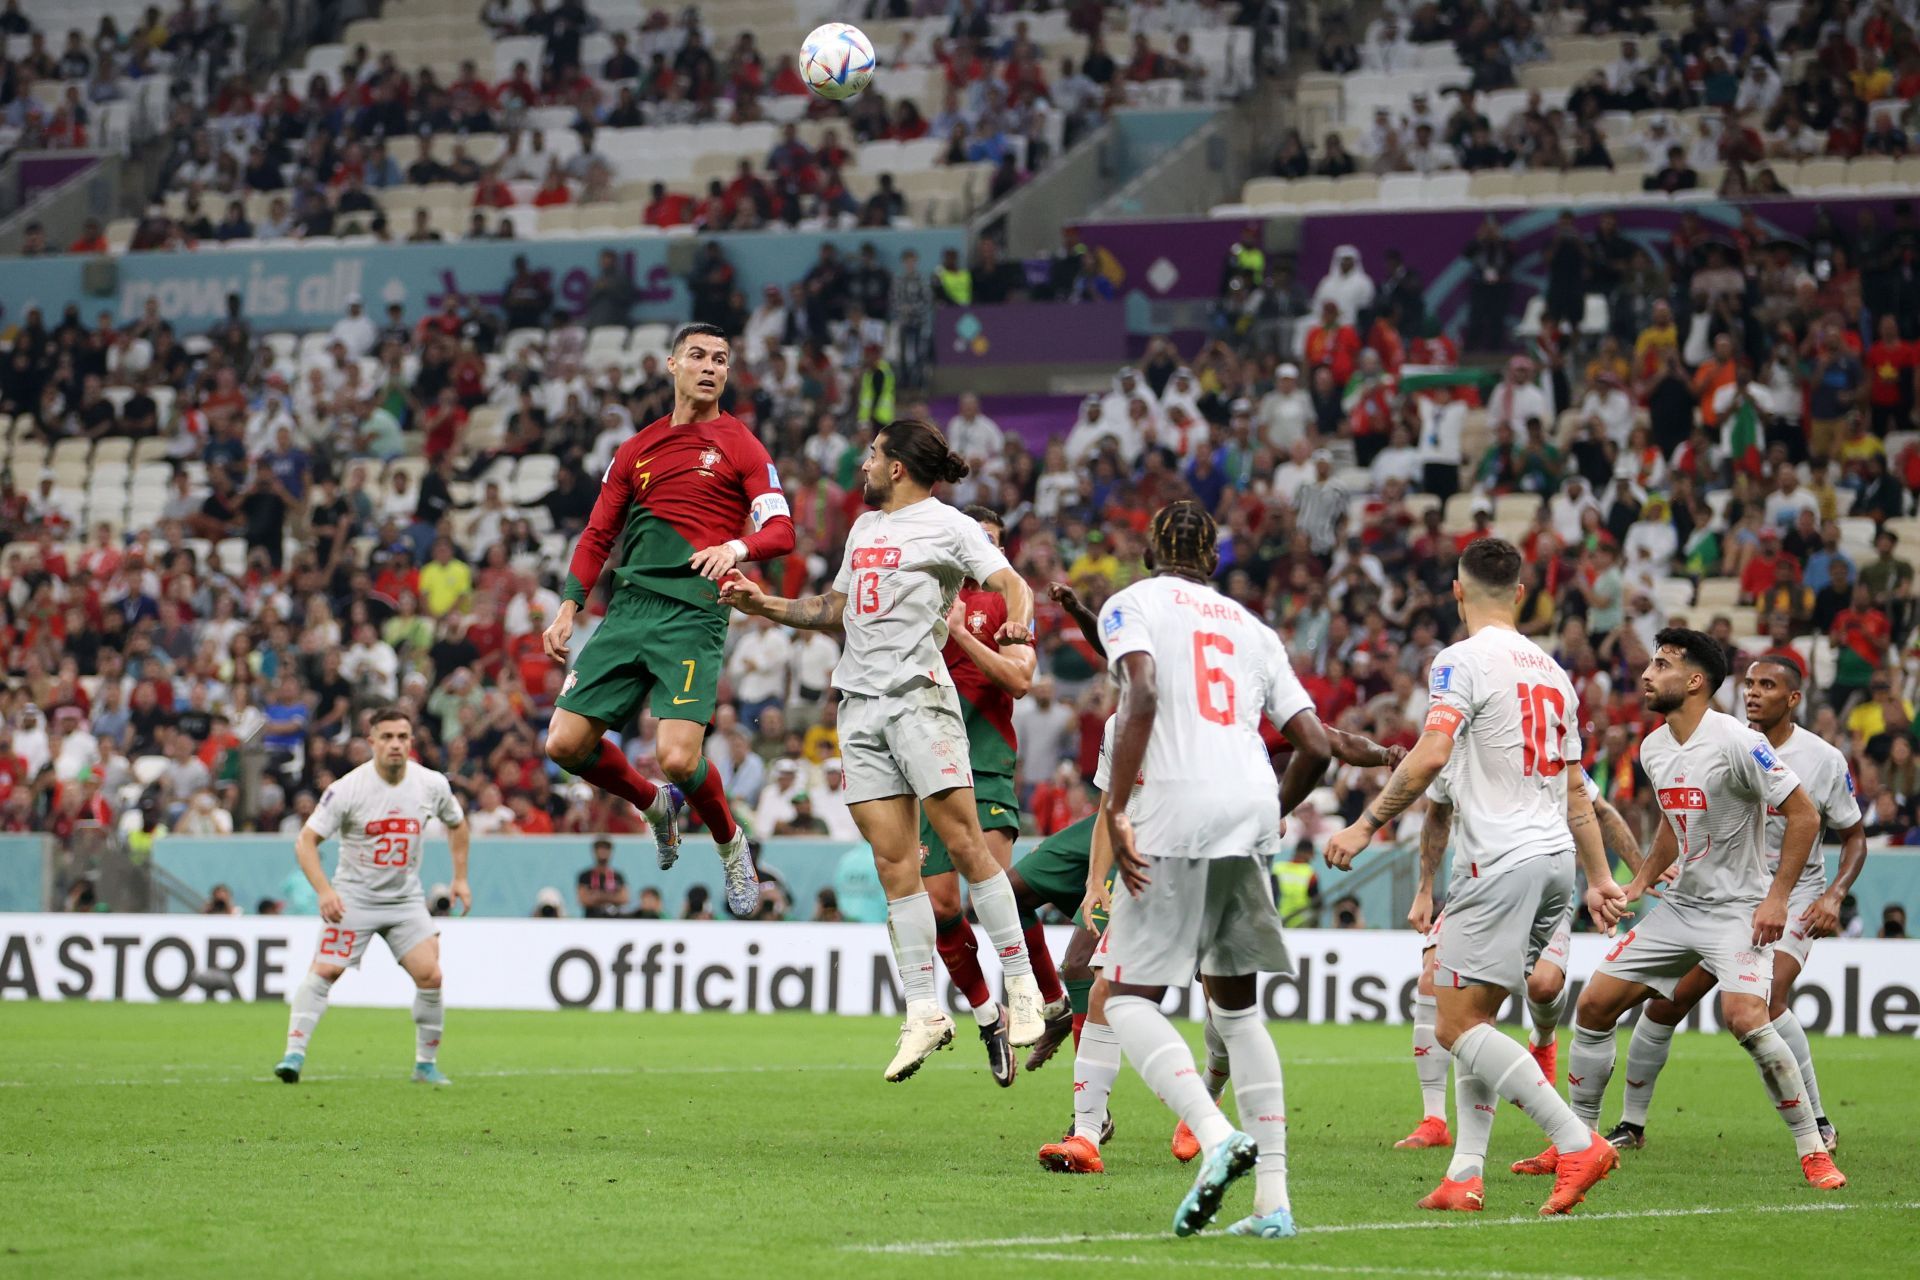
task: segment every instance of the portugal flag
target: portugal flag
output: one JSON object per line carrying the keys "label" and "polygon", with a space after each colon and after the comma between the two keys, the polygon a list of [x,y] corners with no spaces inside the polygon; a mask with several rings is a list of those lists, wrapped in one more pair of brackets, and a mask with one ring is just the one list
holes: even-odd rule
{"label": "portugal flag", "polygon": [[1750,397],[1742,397],[1728,425],[1726,443],[1734,470],[1745,470],[1757,476],[1762,472],[1762,436],[1757,408]]}

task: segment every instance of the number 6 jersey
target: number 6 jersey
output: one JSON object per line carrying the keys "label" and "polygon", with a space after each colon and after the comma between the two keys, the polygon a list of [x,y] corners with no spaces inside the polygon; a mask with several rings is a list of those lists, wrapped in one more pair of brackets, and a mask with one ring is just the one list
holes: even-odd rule
{"label": "number 6 jersey", "polygon": [[1154,658],[1157,710],[1139,782],[1128,805],[1142,854],[1153,857],[1214,858],[1272,854],[1280,844],[1279,800],[1273,770],[1258,727],[1264,713],[1279,727],[1313,705],[1291,668],[1279,637],[1253,614],[1207,586],[1177,577],[1157,576],[1133,584],[1112,597],[1101,611],[1100,624],[1109,662],[1117,667],[1124,654],[1145,653]]}
{"label": "number 6 jersey", "polygon": [[1567,763],[1577,766],[1582,751],[1576,725],[1578,699],[1564,670],[1532,641],[1508,627],[1489,626],[1436,654],[1430,669],[1430,705],[1424,729],[1450,734],[1456,741],[1442,776],[1455,808],[1451,836],[1456,874],[1477,877],[1502,872],[1538,856],[1573,851],[1574,845],[1567,818]]}
{"label": "number 6 jersey", "polygon": [[387,784],[372,760],[354,769],[327,789],[304,825],[323,841],[338,833],[342,847],[332,885],[345,901],[359,905],[380,906],[405,905],[423,899],[419,870],[423,832],[428,822],[438,818],[447,828],[462,824],[465,816],[444,775],[410,759],[399,784]]}

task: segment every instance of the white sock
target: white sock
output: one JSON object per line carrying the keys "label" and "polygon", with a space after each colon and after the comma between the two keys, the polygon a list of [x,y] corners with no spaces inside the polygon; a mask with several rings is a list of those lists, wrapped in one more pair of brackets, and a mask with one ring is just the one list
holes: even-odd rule
{"label": "white sock", "polygon": [[1486,1080],[1471,1071],[1457,1068],[1454,1073],[1456,1119],[1454,1151],[1445,1176],[1455,1182],[1482,1176],[1498,1099],[1498,1095]]}
{"label": "white sock", "polygon": [[890,937],[909,1018],[923,1019],[938,1015],[934,984],[934,958],[936,947],[936,925],[929,896],[924,891],[888,901]]}
{"label": "white sock", "polygon": [[1818,1131],[1814,1112],[1807,1099],[1804,1083],[1791,1051],[1770,1023],[1739,1041],[1755,1062],[1764,1084],[1778,1111],[1794,1136],[1798,1155],[1803,1157],[1824,1150]]}
{"label": "white sock", "polygon": [[1235,1130],[1206,1093],[1188,1046],[1155,1004],[1139,996],[1109,996],[1105,1005],[1106,1018],[1130,1061],[1155,1094],[1184,1120],[1206,1152],[1211,1152]]}
{"label": "white sock", "polygon": [[1279,1055],[1257,1005],[1238,1010],[1226,1010],[1209,1001],[1207,1023],[1219,1037],[1231,1066],[1241,1127],[1258,1144],[1254,1214],[1263,1215],[1291,1208],[1287,1187],[1287,1134],[1283,1074]]}
{"label": "white sock", "polygon": [[332,982],[309,970],[290,998],[291,1010],[286,1052],[304,1054],[308,1051],[312,1035],[327,1006]]}
{"label": "white sock", "polygon": [[1437,1013],[1435,997],[1415,995],[1413,1009],[1413,1054],[1422,1098],[1423,1116],[1446,1117],[1445,1090],[1451,1055],[1437,1040],[1435,1029]]}
{"label": "white sock", "polygon": [[1602,1031],[1586,1028],[1576,1022],[1567,1073],[1569,1100],[1574,1111],[1589,1129],[1597,1127],[1603,1098],[1615,1064],[1617,1049],[1615,1031],[1611,1028]]}
{"label": "white sock", "polygon": [[1787,1045],[1794,1057],[1802,1078],[1807,1102],[1816,1120],[1826,1115],[1821,1101],[1811,1054],[1811,1047],[1804,1029],[1791,1009],[1787,1009],[1771,1023],[1773,1029]]}
{"label": "white sock", "polygon": [[1622,1115],[1624,1122],[1644,1127],[1657,1080],[1669,1057],[1675,1028],[1657,1022],[1643,1013],[1636,1024],[1629,1042]]}
{"label": "white sock", "polygon": [[[1492,1093],[1514,1104],[1542,1128],[1557,1149],[1571,1153],[1585,1150],[1590,1143],[1589,1125],[1581,1121],[1542,1076],[1538,1066],[1522,1046],[1497,1030],[1492,1023],[1479,1023],[1457,1039],[1452,1049],[1457,1077],[1462,1070],[1474,1073],[1489,1087]],[[1464,1128],[1466,1117],[1456,1117]]]}
{"label": "white sock", "polygon": [[1209,1013],[1202,1023],[1206,1054],[1206,1065],[1204,1081],[1209,1096],[1217,1105],[1231,1079],[1231,1059],[1226,1043],[1214,1023],[1209,1002]]}
{"label": "white sock", "polygon": [[1030,957],[1027,951],[1016,899],[1005,871],[996,871],[991,877],[970,884],[971,898],[976,916],[990,939],[1005,975],[1029,975],[1032,971]]}
{"label": "white sock", "polygon": [[417,988],[412,1007],[413,1019],[416,1025],[416,1063],[433,1063],[436,1059],[444,1027],[443,991],[439,988]]}
{"label": "white sock", "polygon": [[1559,992],[1551,1001],[1539,1002],[1529,998],[1527,1002],[1531,1027],[1529,1034],[1529,1042],[1536,1046],[1544,1045],[1552,1039],[1564,1013],[1570,988],[1564,981]]}
{"label": "white sock", "polygon": [[1122,1065],[1121,1043],[1110,1025],[1088,1022],[1084,1023],[1074,1065],[1074,1133],[1098,1146],[1107,1112],[1112,1089]]}

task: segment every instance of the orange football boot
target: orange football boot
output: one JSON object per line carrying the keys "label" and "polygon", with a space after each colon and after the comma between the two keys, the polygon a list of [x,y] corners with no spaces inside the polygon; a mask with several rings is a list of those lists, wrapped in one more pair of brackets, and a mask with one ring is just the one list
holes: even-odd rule
{"label": "orange football boot", "polygon": [[1038,1160],[1047,1170],[1065,1173],[1103,1173],[1104,1169],[1098,1147],[1086,1138],[1076,1135],[1069,1135],[1061,1141],[1043,1146],[1038,1153]]}
{"label": "orange football boot", "polygon": [[1478,1212],[1484,1208],[1483,1178],[1476,1176],[1459,1181],[1444,1178],[1436,1189],[1418,1202],[1418,1207],[1431,1210]]}
{"label": "orange football boot", "polygon": [[1425,1117],[1409,1135],[1394,1144],[1396,1149],[1417,1149],[1452,1146],[1453,1138],[1443,1117],[1430,1115]]}
{"label": "orange football boot", "polygon": [[1552,1086],[1556,1084],[1557,1064],[1557,1034],[1542,1045],[1534,1045],[1530,1038],[1527,1045],[1528,1051],[1540,1069],[1548,1085]]}
{"label": "orange football boot", "polygon": [[1601,1135],[1593,1133],[1588,1148],[1577,1153],[1562,1153],[1557,1162],[1554,1190],[1539,1212],[1544,1216],[1566,1214],[1584,1200],[1586,1192],[1610,1174],[1620,1164],[1618,1151]]}
{"label": "orange football boot", "polygon": [[1539,1155],[1513,1163],[1510,1168],[1513,1173],[1524,1175],[1553,1175],[1557,1170],[1560,1154],[1555,1147],[1550,1145]]}
{"label": "orange football boot", "polygon": [[1182,1164],[1190,1162],[1201,1153],[1201,1144],[1183,1119],[1178,1124],[1173,1134],[1170,1146],[1173,1156]]}
{"label": "orange football boot", "polygon": [[1835,1165],[1830,1155],[1823,1150],[1802,1157],[1801,1162],[1807,1183],[1816,1188],[1826,1190],[1836,1190],[1847,1186],[1847,1178]]}

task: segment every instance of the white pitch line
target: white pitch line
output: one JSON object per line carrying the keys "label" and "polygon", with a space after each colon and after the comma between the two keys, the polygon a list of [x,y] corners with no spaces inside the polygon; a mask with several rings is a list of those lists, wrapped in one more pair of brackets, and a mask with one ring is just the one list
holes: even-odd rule
{"label": "white pitch line", "polygon": [[[1319,1264],[1272,1258],[1229,1259],[1225,1258],[1125,1255],[1101,1255],[1095,1258],[1075,1253],[1019,1250],[1011,1255],[1024,1261],[1137,1265],[1159,1268],[1193,1268],[1342,1275],[1366,1275],[1396,1277],[1437,1277],[1443,1280],[1541,1280],[1538,1272],[1517,1273],[1504,1271],[1475,1270],[1469,1271],[1419,1267],[1391,1267],[1354,1264]],[[1587,1280],[1583,1277],[1555,1270],[1555,1280]]]}
{"label": "white pitch line", "polygon": [[[1920,1211],[1920,1202],[1873,1204],[1830,1201],[1762,1206],[1713,1206],[1616,1211],[1547,1217],[1536,1215],[1484,1218],[1452,1216],[1423,1220],[1371,1223],[1341,1223],[1300,1227],[1300,1235],[1340,1234],[1358,1232],[1421,1230],[1476,1230],[1496,1227],[1561,1222],[1566,1223],[1761,1214],[1865,1211]],[[891,1242],[844,1246],[850,1252],[936,1256],[985,1249],[1020,1249],[1068,1244],[1087,1245],[1171,1240],[1167,1233],[1118,1233],[961,1240]]]}

